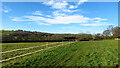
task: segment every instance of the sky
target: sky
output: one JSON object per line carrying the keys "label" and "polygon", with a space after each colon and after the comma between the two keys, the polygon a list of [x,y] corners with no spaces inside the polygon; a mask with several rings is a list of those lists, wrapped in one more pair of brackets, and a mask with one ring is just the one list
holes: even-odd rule
{"label": "sky", "polygon": [[51,33],[75,33],[73,34],[82,33],[102,33],[107,27],[111,25],[116,26],[118,26],[118,3],[116,2],[87,2],[87,0],[81,0],[78,2],[68,2],[64,1],[60,2],[56,2],[52,0],[51,0],[47,2],[3,2],[2,5],[2,29],[7,30],[18,30],[18,29],[30,31],[37,31]]}

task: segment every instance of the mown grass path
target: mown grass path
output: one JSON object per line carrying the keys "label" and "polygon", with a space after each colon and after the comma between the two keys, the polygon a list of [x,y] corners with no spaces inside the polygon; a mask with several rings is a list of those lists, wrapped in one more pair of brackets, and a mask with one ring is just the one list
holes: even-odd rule
{"label": "mown grass path", "polygon": [[[43,46],[47,46],[53,44],[57,44],[55,43],[51,43],[49,44],[43,45],[30,47],[26,48],[18,49],[8,51],[0,52],[1,53],[6,53],[15,51],[19,51],[29,49],[38,47]],[[57,41],[57,43],[58,43],[58,42]]]}
{"label": "mown grass path", "polygon": [[[12,60],[12,59],[19,58],[19,57],[23,57],[23,56],[30,55],[30,54],[36,53],[44,50],[46,50],[51,48],[58,47],[58,46],[61,46],[66,44],[63,44],[63,42],[61,42],[61,45],[51,46],[51,47],[48,47],[44,49],[41,49],[33,52],[30,52],[25,54],[19,55],[19,56],[15,56],[15,57],[8,58],[0,61],[0,62],[8,61],[8,60]],[[34,48],[38,46],[35,46],[35,47],[24,48],[24,49],[17,49],[17,50],[14,50],[14,51],[18,51],[18,50],[25,50],[26,49]],[[48,46],[48,45],[56,44],[56,43],[47,44],[47,45],[41,45],[41,46]],[[7,51],[7,52],[13,52],[13,51]],[[66,43],[69,44],[69,43]],[[58,43],[58,42],[57,42]],[[73,43],[73,42],[72,42]],[[5,53],[5,52],[4,53]]]}

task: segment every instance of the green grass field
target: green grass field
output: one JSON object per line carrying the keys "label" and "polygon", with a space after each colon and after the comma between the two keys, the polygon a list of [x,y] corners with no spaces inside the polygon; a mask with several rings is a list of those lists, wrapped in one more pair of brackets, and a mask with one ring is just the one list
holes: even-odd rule
{"label": "green grass field", "polygon": [[[41,43],[37,42],[35,43],[3,43],[2,46],[2,50],[3,52],[6,51],[18,49],[30,47],[34,46],[43,45],[47,43],[48,42],[39,42]],[[51,43],[50,41],[49,43]]]}
{"label": "green grass field", "polygon": [[[61,43],[57,43],[55,42],[55,44],[53,44],[51,42],[48,43],[47,42],[45,43],[45,42],[44,43],[42,42],[42,43],[36,43],[36,44],[35,43],[31,43],[31,44],[30,43],[19,43],[15,46],[16,43],[12,43],[10,44],[10,43],[5,43],[5,45],[2,46],[5,47],[5,49],[8,51],[9,48],[11,50],[12,49],[15,50],[15,49],[22,49],[22,46],[24,48],[34,47],[29,49],[25,49],[25,50],[18,50],[19,51],[7,52],[7,53],[4,53],[2,54],[2,59],[12,58],[11,57],[19,56],[19,55],[25,54],[30,52],[33,52],[41,49],[45,49],[47,44],[47,47],[57,46],[57,45],[60,45]],[[10,45],[11,47],[10,48],[8,47]],[[38,46],[38,47],[35,47],[35,46]],[[8,46],[6,46],[8,44]],[[18,48],[16,46],[18,46]],[[23,45],[20,45],[23,44]],[[13,45],[14,44],[14,45]],[[43,46],[42,45],[43,45]],[[8,47],[8,48],[7,47]],[[10,48],[11,48],[11,49]],[[13,49],[14,48],[14,49]],[[3,52],[4,52],[4,51]]]}
{"label": "green grass field", "polygon": [[[15,60],[11,60],[4,62],[3,61],[3,66],[32,66],[116,66],[114,65],[118,64],[118,41],[116,40],[103,40],[101,41],[81,41],[69,44],[63,45],[65,46],[60,46],[55,48],[49,49],[41,52],[35,53],[31,55],[26,56],[19,58],[13,59]],[[17,42],[16,45],[18,46]],[[38,49],[33,49],[36,50]],[[3,45],[5,45],[4,43]],[[7,48],[6,49],[7,51]],[[8,49],[9,51],[9,48]]]}

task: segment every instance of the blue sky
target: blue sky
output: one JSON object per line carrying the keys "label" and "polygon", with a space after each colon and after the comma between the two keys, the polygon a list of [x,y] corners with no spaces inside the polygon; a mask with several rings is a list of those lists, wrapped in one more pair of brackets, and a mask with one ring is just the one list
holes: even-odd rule
{"label": "blue sky", "polygon": [[2,5],[3,5],[2,7],[3,11],[2,15],[3,27],[4,30],[16,30],[20,29],[24,30],[35,31],[45,32],[52,33],[100,33],[104,30],[110,25],[117,26],[118,24],[118,16],[117,18],[118,12],[118,3],[116,2],[87,2],[87,0],[85,0],[78,2],[64,2],[66,1],[60,2],[55,2],[51,0],[52,1],[46,2],[3,2]]}

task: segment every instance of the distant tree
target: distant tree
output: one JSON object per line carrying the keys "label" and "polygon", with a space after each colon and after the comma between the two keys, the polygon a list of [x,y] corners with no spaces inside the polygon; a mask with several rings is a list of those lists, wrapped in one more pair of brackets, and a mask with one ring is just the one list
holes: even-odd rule
{"label": "distant tree", "polygon": [[111,34],[111,30],[105,30],[103,33],[104,36],[110,36]]}
{"label": "distant tree", "polygon": [[113,25],[109,25],[107,29],[108,30],[112,30],[113,29]]}
{"label": "distant tree", "polygon": [[120,27],[116,27],[112,29],[112,33],[114,38],[116,38],[120,37]]}
{"label": "distant tree", "polygon": [[101,33],[97,33],[96,36],[101,36]]}
{"label": "distant tree", "polygon": [[21,29],[15,31],[19,31],[23,32],[23,30],[19,30]]}
{"label": "distant tree", "polygon": [[103,35],[106,36],[111,36],[113,27],[113,25],[109,25],[107,29],[104,31],[103,30]]}
{"label": "distant tree", "polygon": [[109,25],[111,26],[107,26],[109,27],[105,30],[103,32],[104,39],[112,39],[113,38],[112,35],[112,29],[114,28],[113,25]]}
{"label": "distant tree", "polygon": [[100,33],[98,33],[94,35],[94,40],[102,40],[103,39],[103,35]]}

